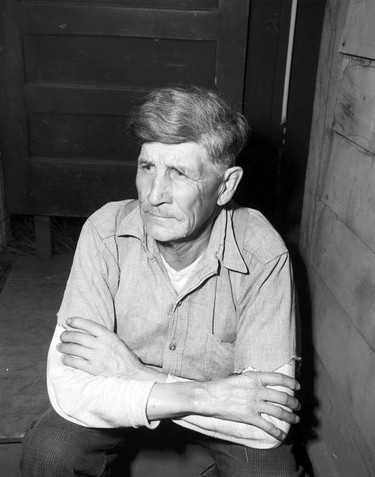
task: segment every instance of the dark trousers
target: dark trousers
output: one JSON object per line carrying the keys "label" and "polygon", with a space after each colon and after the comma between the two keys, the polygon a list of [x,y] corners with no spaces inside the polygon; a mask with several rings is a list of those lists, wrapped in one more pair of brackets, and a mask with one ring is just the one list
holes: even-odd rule
{"label": "dark trousers", "polygon": [[129,476],[129,463],[139,450],[144,448],[159,449],[173,449],[182,453],[185,446],[190,443],[199,444],[206,448],[211,455],[215,464],[208,474],[202,473],[201,475],[233,477],[303,477],[303,470],[298,471],[290,445],[284,444],[274,449],[265,450],[255,449],[203,436],[198,433],[180,427],[169,421],[163,421],[156,430],[127,428],[117,429],[108,429],[86,428],[70,422],[60,417],[51,407],[27,432],[23,441],[23,453],[21,461],[21,469],[24,477],[119,476],[124,477]]}

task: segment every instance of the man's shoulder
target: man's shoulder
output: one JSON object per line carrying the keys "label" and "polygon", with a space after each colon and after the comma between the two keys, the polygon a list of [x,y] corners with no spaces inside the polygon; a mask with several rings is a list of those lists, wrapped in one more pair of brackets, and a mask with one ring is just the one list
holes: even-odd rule
{"label": "man's shoulder", "polygon": [[235,207],[233,213],[233,222],[234,232],[242,249],[253,256],[262,263],[266,263],[271,261],[288,251],[284,242],[280,235],[266,218],[260,211],[254,209],[242,207]]}
{"label": "man's shoulder", "polygon": [[110,202],[106,204],[96,211],[87,220],[92,224],[103,239],[110,237],[116,234],[120,225],[126,217],[134,211],[138,206],[138,200],[131,199],[129,200]]}

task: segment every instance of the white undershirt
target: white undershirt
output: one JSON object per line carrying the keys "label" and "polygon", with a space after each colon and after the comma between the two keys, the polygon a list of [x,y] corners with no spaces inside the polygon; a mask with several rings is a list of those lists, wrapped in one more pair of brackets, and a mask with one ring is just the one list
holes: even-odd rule
{"label": "white undershirt", "polygon": [[197,258],[193,263],[186,267],[181,270],[176,270],[169,265],[161,254],[162,259],[171,281],[173,286],[178,294],[183,289],[189,278],[197,268],[199,262],[202,256],[202,255]]}

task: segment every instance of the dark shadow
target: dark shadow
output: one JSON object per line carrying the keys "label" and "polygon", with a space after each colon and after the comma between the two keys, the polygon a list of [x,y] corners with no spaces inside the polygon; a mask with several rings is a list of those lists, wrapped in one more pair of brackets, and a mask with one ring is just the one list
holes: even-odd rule
{"label": "dark shadow", "polygon": [[284,151],[280,150],[258,137],[252,136],[240,157],[238,163],[244,170],[244,177],[236,194],[235,199],[240,205],[260,210],[284,238],[291,255],[298,299],[300,317],[298,334],[299,338],[298,347],[302,358],[298,378],[301,384],[301,390],[298,397],[302,405],[300,413],[301,423],[292,430],[292,437],[295,444],[294,448],[297,459],[310,477],[315,477],[306,449],[308,442],[317,438],[315,430],[318,424],[315,414],[318,403],[315,396],[314,387],[315,374],[314,351],[312,341],[312,315],[310,291],[306,267],[298,248],[299,232],[299,223],[290,223],[287,213],[289,203],[295,192],[297,176],[293,170],[293,165],[286,156]]}
{"label": "dark shadow", "polygon": [[301,422],[293,429],[292,434],[294,445],[294,449],[297,459],[310,477],[314,477],[314,472],[306,450],[307,444],[317,438],[316,429],[319,423],[316,414],[319,403],[315,395],[314,385],[316,372],[315,367],[312,328],[312,311],[310,289],[306,267],[298,248],[298,234],[285,231],[284,238],[291,255],[295,284],[298,298],[299,308],[299,317],[297,333],[299,354],[302,358],[297,377],[301,385],[301,389],[297,396],[301,403],[302,407],[300,413]]}
{"label": "dark shadow", "polygon": [[242,167],[244,174],[234,198],[236,202],[243,206],[253,208],[262,212],[274,225],[276,221],[277,207],[278,157],[278,150],[264,140],[252,134],[250,139],[238,159],[238,165]]}
{"label": "dark shadow", "polygon": [[[240,155],[237,164],[242,167],[244,174],[234,198],[236,202],[243,206],[256,209],[263,213],[277,230],[282,233],[290,218],[288,212],[290,202],[294,200],[294,196],[300,184],[300,180],[292,162],[288,158],[283,148],[272,145],[270,141],[252,133],[246,146]],[[299,221],[302,209],[302,200],[297,215]]]}

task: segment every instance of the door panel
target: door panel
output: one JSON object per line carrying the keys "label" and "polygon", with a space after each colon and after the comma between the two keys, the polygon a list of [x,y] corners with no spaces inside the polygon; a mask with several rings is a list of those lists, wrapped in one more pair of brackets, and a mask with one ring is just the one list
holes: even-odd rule
{"label": "door panel", "polygon": [[84,36],[70,36],[66,37],[46,35],[41,36],[31,35],[25,35],[24,48],[26,62],[25,69],[26,78],[29,83],[43,82],[61,83],[65,84],[106,85],[140,88],[150,88],[164,85],[168,83],[174,84],[182,80],[203,84],[212,85],[214,80],[216,45],[214,41],[204,41],[140,38]]}
{"label": "door panel", "polygon": [[248,0],[112,0],[104,6],[102,1],[81,1],[72,3],[62,0],[37,3],[30,1],[4,0],[0,7],[2,33],[0,55],[0,79],[5,92],[0,103],[1,146],[4,162],[6,203],[8,212],[24,214],[86,216],[107,201],[136,197],[134,182],[138,149],[125,134],[129,111],[137,100],[153,87],[181,84],[196,84],[220,89],[241,108],[243,98],[248,12]]}

